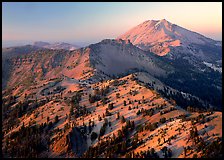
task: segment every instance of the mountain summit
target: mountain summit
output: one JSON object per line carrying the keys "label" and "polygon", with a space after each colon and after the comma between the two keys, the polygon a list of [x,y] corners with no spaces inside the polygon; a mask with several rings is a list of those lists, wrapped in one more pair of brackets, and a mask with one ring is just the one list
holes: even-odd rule
{"label": "mountain summit", "polygon": [[191,44],[203,45],[210,44],[216,44],[217,42],[200,34],[191,31],[170,22],[165,19],[161,19],[163,20],[149,20],[144,22],[133,28],[124,34],[118,37],[118,39],[122,39],[125,40],[129,39],[131,43],[132,43],[140,48],[144,50],[149,50],[154,53],[160,56],[163,56],[170,52],[170,48],[173,47],[183,46],[184,47],[188,46]]}

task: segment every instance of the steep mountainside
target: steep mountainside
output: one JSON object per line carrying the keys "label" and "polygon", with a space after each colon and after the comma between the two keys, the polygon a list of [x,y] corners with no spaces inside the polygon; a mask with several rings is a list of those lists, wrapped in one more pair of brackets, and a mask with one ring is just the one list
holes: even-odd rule
{"label": "steep mountainside", "polygon": [[27,46],[13,47],[3,48],[2,51],[2,86],[4,89],[7,84],[8,80],[10,77],[10,73],[13,72],[12,67],[13,67],[12,60],[13,58],[17,57],[21,57],[25,55],[29,54],[34,51],[40,50],[41,49],[35,46],[29,45],[25,45]]}
{"label": "steep mountainside", "polygon": [[122,35],[117,38],[118,39],[130,40],[133,44],[144,50],[148,50],[162,57],[159,59],[163,61],[167,64],[170,64],[176,70],[171,74],[170,74],[165,78],[160,78],[165,84],[180,91],[193,94],[205,100],[221,109],[222,105],[222,100],[221,96],[222,88],[222,46],[220,42],[213,40],[195,32],[190,31],[186,29],[175,24],[173,24],[164,19],[162,20],[152,20],[146,21],[140,24],[129,31]]}
{"label": "steep mountainside", "polygon": [[8,77],[3,79],[6,88],[2,90],[3,129],[3,157],[80,157],[84,158],[95,157],[149,158],[186,157],[220,157],[222,142],[222,113],[209,108],[214,105],[219,107],[221,98],[221,80],[219,72],[215,72],[208,67],[201,71],[194,67],[185,67],[188,61],[175,61],[154,54],[148,51],[144,51],[134,45],[127,40],[111,40],[107,39],[95,44],[74,51],[62,50],[55,50],[43,48],[19,48],[21,55],[9,56],[11,52],[2,53],[8,56],[7,65],[3,65],[4,74],[8,72]]}
{"label": "steep mountainside", "polygon": [[154,90],[149,88],[137,80],[139,77],[133,74],[121,78],[103,81],[91,84],[65,77],[41,81],[20,93],[19,88],[9,91],[3,92],[3,126],[2,130],[3,134],[3,153],[4,157],[74,157],[90,158],[95,157],[149,158],[186,157],[190,158],[195,157],[221,157],[222,135],[222,113],[207,111],[203,112],[193,107],[189,107],[185,110],[179,107],[173,100],[164,98]]}
{"label": "steep mountainside", "polygon": [[[113,40],[103,40],[102,42],[85,47],[74,51],[58,50],[52,50],[46,49],[34,52],[25,56],[20,56],[10,59],[11,67],[12,68],[11,77],[7,81],[11,86],[15,86],[15,84],[24,83],[24,80],[31,77],[37,80],[55,78],[55,77],[66,76],[70,78],[83,79],[87,79],[93,76],[93,73],[96,78],[100,76],[98,73],[102,75],[102,72],[105,76],[110,77],[124,74],[124,76],[128,72],[132,72],[140,70],[146,71],[155,76],[164,76],[172,72],[173,68],[169,65],[167,65],[161,61],[154,55],[148,55],[143,51],[132,45],[132,44],[125,41]],[[2,69],[7,70],[4,65]],[[30,79],[32,83],[35,81]],[[88,76],[87,73],[88,73],[92,76]]]}
{"label": "steep mountainside", "polygon": [[9,75],[5,78],[3,76],[3,84],[13,87],[23,86],[22,88],[33,84],[39,81],[62,77],[67,77],[79,80],[86,80],[93,83],[98,81],[127,75],[128,74],[141,71],[141,72],[145,72],[161,81],[166,85],[179,91],[191,94],[198,97],[207,103],[216,107],[221,108],[221,87],[222,89],[221,75],[218,71],[214,71],[203,63],[194,63],[194,65],[190,65],[188,60],[182,57],[174,61],[165,57],[160,57],[147,51],[144,51],[136,47],[128,41],[120,40],[111,40],[107,39],[95,44],[90,45],[90,46],[73,51],[44,49],[26,55],[13,58],[8,61],[9,67],[6,65],[3,66],[3,71]]}
{"label": "steep mountainside", "polygon": [[140,49],[136,47],[131,43],[129,41],[117,40],[112,40],[106,39],[108,40],[104,40],[99,43],[95,44],[89,46],[91,52],[90,55],[91,55],[90,60],[92,65],[97,69],[104,72],[106,74],[117,76],[117,75],[126,74],[131,71],[138,71],[140,70],[145,71],[153,75],[154,76],[162,76],[166,77],[169,73],[173,72],[173,68],[168,64],[167,64],[160,60],[157,56],[150,54],[148,54]]}
{"label": "steep mountainside", "polygon": [[[152,20],[146,21],[133,28],[124,34],[118,37],[118,39],[129,40],[135,45],[139,47],[144,50],[149,50],[157,55],[164,56],[168,54],[168,57],[173,58],[184,55],[189,54],[187,55],[192,55],[199,58],[204,61],[215,62],[222,59],[222,55],[220,43],[221,42],[213,40],[195,32],[193,32],[177,25],[171,23],[164,19],[160,20]],[[178,51],[173,50],[174,48],[178,48]]]}

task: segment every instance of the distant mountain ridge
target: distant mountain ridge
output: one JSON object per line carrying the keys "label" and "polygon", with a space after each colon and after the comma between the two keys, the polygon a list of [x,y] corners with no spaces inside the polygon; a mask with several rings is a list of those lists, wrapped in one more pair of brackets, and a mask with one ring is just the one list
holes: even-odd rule
{"label": "distant mountain ridge", "polygon": [[32,44],[35,46],[44,48],[53,49],[55,49],[53,50],[58,49],[73,50],[80,48],[79,46],[63,42],[59,42],[53,43],[52,44],[47,42],[39,41],[37,41]]}

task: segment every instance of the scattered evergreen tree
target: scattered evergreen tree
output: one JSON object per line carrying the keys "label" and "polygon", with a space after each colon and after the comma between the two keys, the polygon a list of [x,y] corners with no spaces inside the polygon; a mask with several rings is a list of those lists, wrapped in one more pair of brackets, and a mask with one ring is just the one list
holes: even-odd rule
{"label": "scattered evergreen tree", "polygon": [[98,136],[96,132],[92,132],[91,135],[91,140],[94,141],[97,137]]}
{"label": "scattered evergreen tree", "polygon": [[117,119],[121,118],[120,117],[120,113],[118,111],[117,113]]}
{"label": "scattered evergreen tree", "polygon": [[121,118],[121,123],[125,123],[126,120],[125,119],[123,115]]}
{"label": "scattered evergreen tree", "polygon": [[58,115],[56,115],[55,118],[54,122],[57,123],[59,120]]}
{"label": "scattered evergreen tree", "polygon": [[124,106],[126,106],[126,101],[124,99],[123,104],[124,102]]}

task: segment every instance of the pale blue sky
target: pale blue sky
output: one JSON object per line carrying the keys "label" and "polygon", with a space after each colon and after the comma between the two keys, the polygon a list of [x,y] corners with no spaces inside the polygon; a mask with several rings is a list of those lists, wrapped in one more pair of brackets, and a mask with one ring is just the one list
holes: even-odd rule
{"label": "pale blue sky", "polygon": [[3,33],[2,39],[4,45],[4,42],[11,43],[31,42],[40,40],[53,42],[62,41],[73,43],[95,43],[106,38],[115,38],[137,25],[147,20],[156,19],[156,20],[165,18],[172,23],[174,23],[183,27],[200,33],[208,37],[218,40],[222,40],[222,2],[216,2],[212,3],[210,2],[204,3],[200,2],[196,3],[170,2],[147,2],[143,3],[131,2],[130,3],[124,2],[82,2],[64,2],[66,3],[58,2],[26,2],[22,3],[8,2],[4,2],[2,11],[3,17],[2,21]]}

